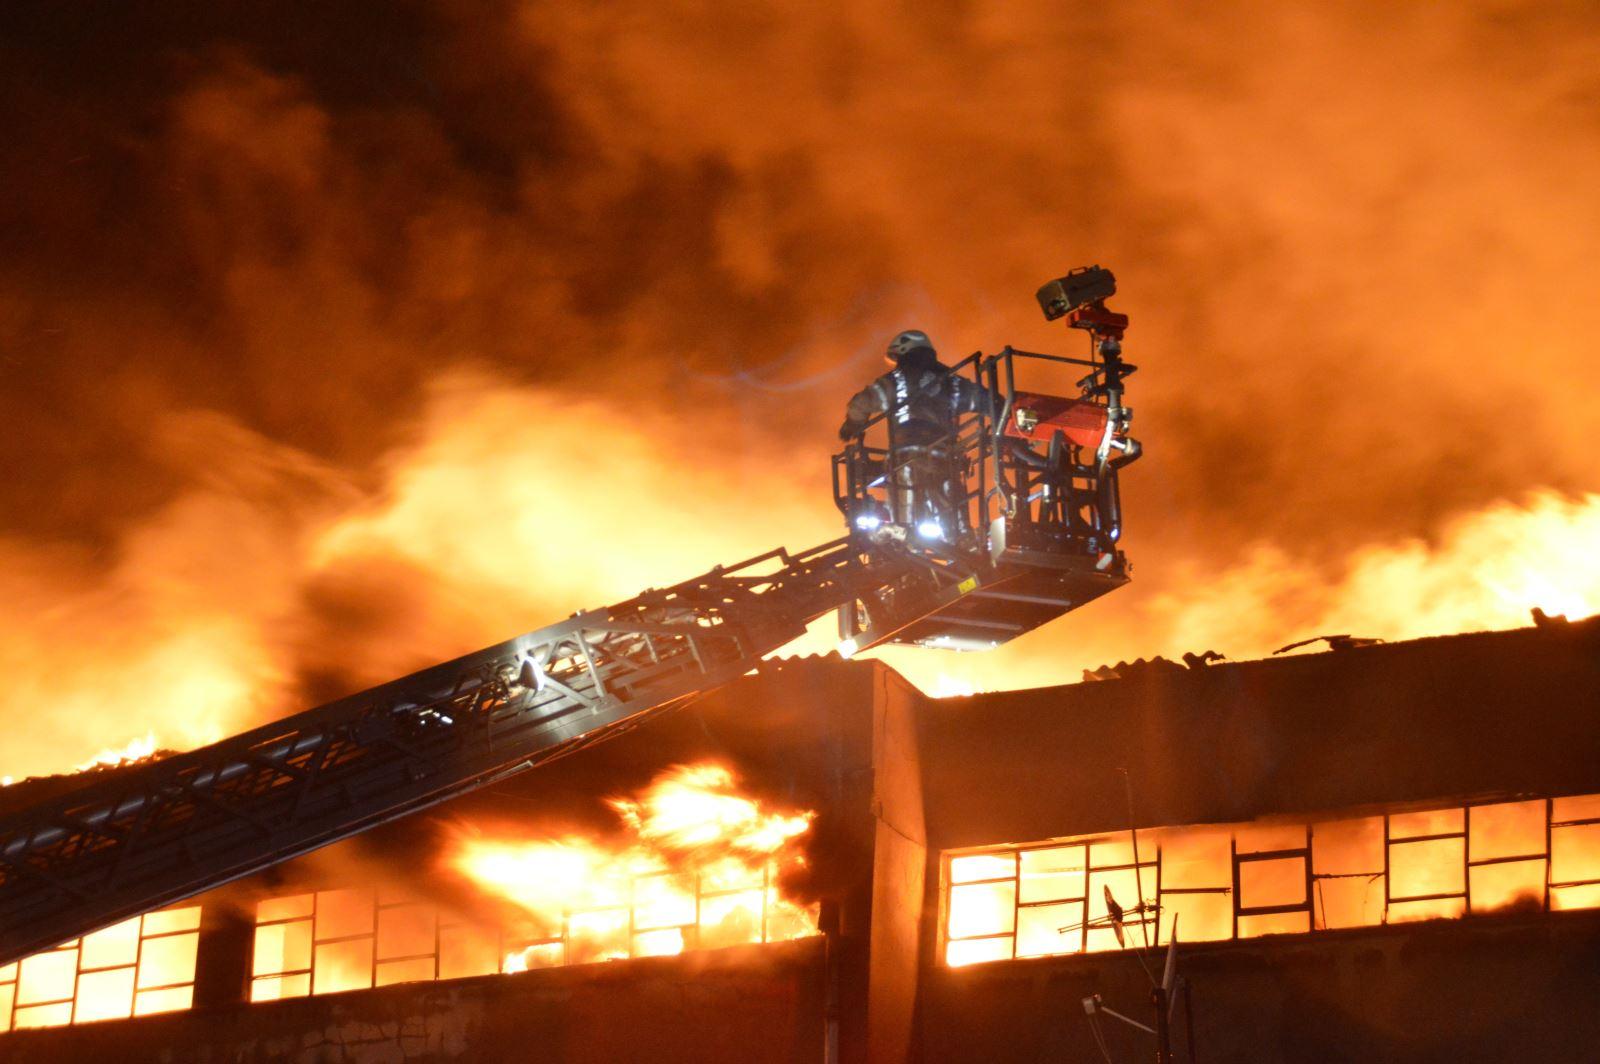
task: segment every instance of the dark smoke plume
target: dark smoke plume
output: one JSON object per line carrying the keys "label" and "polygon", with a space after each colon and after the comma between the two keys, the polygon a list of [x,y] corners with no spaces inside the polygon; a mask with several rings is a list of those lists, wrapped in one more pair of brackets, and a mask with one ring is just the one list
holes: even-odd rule
{"label": "dark smoke plume", "polygon": [[1600,420],[1595,234],[1600,232],[1600,14],[1591,4],[1223,4],[1181,13],[1161,4],[347,4],[301,10],[177,2],[155,5],[7,5],[0,20],[0,454],[0,661],[9,666],[0,711],[15,727],[0,772],[57,770],[131,737],[134,719],[177,746],[780,542],[799,546],[834,534],[824,465],[840,407],[897,328],[922,327],[953,357],[981,347],[1067,348],[1073,340],[1037,317],[1032,288],[1073,265],[1101,261],[1119,273],[1145,460],[1129,472],[1126,502],[1138,584],[998,656],[963,665],[894,658],[925,683],[944,671],[987,685],[1063,681],[1097,660],[1209,645],[1250,654],[1339,622],[1390,636],[1513,621],[1535,603],[1579,613],[1600,608],[1588,547],[1600,508],[1590,428]]}

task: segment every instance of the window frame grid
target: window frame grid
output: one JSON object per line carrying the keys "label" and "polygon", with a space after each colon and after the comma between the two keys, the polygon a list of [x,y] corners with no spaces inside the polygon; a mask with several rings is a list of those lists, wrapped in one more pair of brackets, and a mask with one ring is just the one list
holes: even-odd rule
{"label": "window frame grid", "polygon": [[[381,889],[374,894],[373,941],[373,988],[398,984],[390,983],[379,984],[378,979],[381,965],[427,959],[431,961],[433,973],[430,981],[439,981],[440,932],[442,922],[438,907],[424,901],[405,898],[401,900],[384,902]],[[423,908],[430,912],[432,927],[432,953],[407,954],[390,956],[383,955],[379,948],[383,912],[406,908]],[[313,966],[315,961],[315,942],[313,942]]]}
{"label": "window frame grid", "polygon": [[[141,1012],[139,1006],[142,998],[159,992],[187,988],[191,989],[190,1004],[184,1008],[192,1008],[192,989],[195,984],[195,972],[192,968],[187,979],[147,986],[139,985],[145,962],[145,942],[152,940],[189,936],[198,940],[202,915],[197,911],[194,926],[162,931],[146,931],[146,923],[151,916],[172,912],[200,910],[201,906],[181,906],[127,918],[136,921],[133,959],[129,962],[84,965],[84,935],[6,965],[12,973],[0,981],[0,987],[12,987],[11,1002],[3,1017],[0,1033],[21,1029],[41,1029],[111,1021],[185,1010],[181,1009],[164,1009],[153,1012]],[[70,996],[19,1003],[24,963],[33,957],[71,953],[73,970]],[[127,1016],[80,1017],[83,976],[120,971],[131,972],[132,984],[129,991]],[[69,1006],[65,1022],[18,1028],[17,1015],[63,1006]]]}
{"label": "window frame grid", "polygon": [[[1084,915],[1082,923],[1082,944],[1076,952],[1086,954],[1092,952],[1111,952],[1107,950],[1089,950],[1087,940],[1092,918],[1089,913],[1090,900],[1094,895],[1089,883],[1095,874],[1131,871],[1135,873],[1136,893],[1142,894],[1144,879],[1142,869],[1147,869],[1155,876],[1157,905],[1160,897],[1160,844],[1156,843],[1154,856],[1149,860],[1142,860],[1136,833],[1129,832],[1133,861],[1114,865],[1096,866],[1093,854],[1094,846],[1118,845],[1111,837],[1103,835],[1089,837],[1083,842],[1086,852]],[[1153,922],[1154,930],[1152,945],[1160,945],[1159,912],[1153,917],[1147,912],[1139,912],[1137,921],[1124,920],[1124,929],[1137,922],[1142,936]],[[1142,896],[1136,899],[1135,904],[1142,904],[1145,900]],[[1027,849],[1055,848],[1034,846]],[[1138,830],[1148,833],[1152,830],[1147,828]],[[1129,907],[1124,907],[1124,912],[1131,911]],[[1020,870],[1020,853],[1019,849],[1018,865]]]}
{"label": "window frame grid", "polygon": [[[1070,896],[1026,902],[1022,901],[1022,870],[1024,853],[1064,848],[1063,846],[1051,844],[1020,848],[1016,852],[1015,879],[1015,907],[1017,915],[1013,922],[1012,941],[1012,958],[1018,957],[1016,940],[1021,923],[1021,913],[1024,908],[1039,908],[1056,905],[1077,903],[1082,906],[1082,917],[1075,931],[1078,942],[1077,948],[1063,952],[1074,953],[1086,952],[1089,916],[1090,878],[1094,872],[1118,870],[1114,868],[1095,868],[1092,854],[1092,842],[1075,843],[1083,849],[1083,894],[1076,897]],[[1040,956],[1055,955],[1046,953]],[[1057,932],[1064,936],[1065,932]]]}
{"label": "window frame grid", "polygon": [[1547,805],[1546,834],[1547,839],[1546,902],[1547,907],[1553,890],[1574,887],[1600,885],[1600,878],[1563,881],[1554,881],[1553,843],[1555,831],[1560,828],[1582,827],[1600,825],[1600,817],[1583,817],[1558,822],[1554,821],[1553,800]]}
{"label": "window frame grid", "polygon": [[[1553,828],[1558,826],[1552,823],[1554,799],[1547,797],[1539,801],[1543,808],[1543,848],[1541,852],[1527,853],[1490,858],[1476,858],[1472,857],[1471,830],[1474,809],[1510,804],[1521,804],[1515,798],[1508,801],[1486,801],[1467,803],[1465,808],[1463,829],[1467,837],[1465,848],[1465,870],[1466,910],[1469,915],[1474,912],[1472,893],[1472,868],[1539,860],[1544,862],[1540,908],[1542,912],[1549,913],[1552,887],[1551,879],[1553,866],[1551,845]],[[1594,818],[1593,823],[1600,823],[1600,818]],[[1600,883],[1599,879],[1589,882]]]}
{"label": "window frame grid", "polygon": [[[12,1003],[11,1030],[28,1029],[18,1027],[18,1014],[43,1010],[64,1005],[68,1006],[68,1018],[65,1023],[38,1025],[44,1027],[70,1026],[74,1021],[77,1009],[76,1003],[80,971],[82,938],[80,937],[47,950],[40,951],[17,961],[17,973]],[[66,997],[20,1003],[23,981],[23,966],[27,960],[54,954],[64,954],[70,952],[73,956],[72,992]]]}
{"label": "window frame grid", "polygon": [[[1304,831],[1304,845],[1300,847],[1283,848],[1242,853],[1238,850],[1237,831],[1231,834],[1230,848],[1232,857],[1233,887],[1234,938],[1239,939],[1239,920],[1243,918],[1303,912],[1311,913],[1313,900],[1312,851],[1311,825],[1307,824]],[[1296,903],[1256,906],[1244,906],[1242,879],[1244,865],[1279,860],[1290,860],[1298,857],[1302,862],[1303,901]]]}
{"label": "window frame grid", "polygon": [[[188,987],[192,990],[196,981],[196,973],[192,971],[188,980],[172,983],[165,983],[149,986],[141,986],[139,980],[144,966],[146,942],[158,939],[176,938],[182,936],[194,936],[198,947],[201,914],[197,914],[196,927],[159,932],[146,933],[144,929],[145,922],[151,914],[143,914],[140,919],[140,932],[138,938],[134,965],[135,977],[132,1001],[132,1016],[149,1015],[158,1013],[139,1013],[139,1003],[142,995]],[[80,969],[79,973],[113,970],[121,966],[105,966],[97,969]]]}
{"label": "window frame grid", "polygon": [[[280,993],[278,997],[264,1000],[270,1001],[287,999],[281,992],[282,980],[291,976],[305,975],[307,987],[305,994],[293,994],[290,998],[313,996],[313,972],[315,965],[315,919],[317,904],[317,891],[308,891],[312,898],[311,912],[302,916],[291,916],[263,921],[258,916],[253,928],[251,956],[251,974],[247,996],[252,1004],[262,1003],[255,999],[253,989],[256,983],[270,979],[279,980]],[[260,939],[260,929],[285,925],[304,923],[311,925],[308,946],[308,964],[307,968],[285,969],[262,973],[255,973],[255,958]],[[283,895],[279,897],[293,897],[297,895]],[[279,900],[277,897],[261,901]]]}
{"label": "window frame grid", "polygon": [[[1473,869],[1543,861],[1541,912],[1556,912],[1557,889],[1600,886],[1600,875],[1562,880],[1555,879],[1555,843],[1562,828],[1600,827],[1600,815],[1555,819],[1554,805],[1563,798],[1600,798],[1600,793],[1565,796],[1512,796],[1388,811],[1315,818],[1304,823],[1304,846],[1240,853],[1238,832],[1250,824],[1204,824],[1139,829],[1132,839],[1147,832],[1156,834],[1155,858],[1146,861],[1140,844],[1135,862],[1096,867],[1093,848],[1114,843],[1121,832],[1062,837],[1026,844],[946,850],[942,855],[938,939],[940,962],[948,968],[1016,958],[1023,910],[1058,904],[1081,904],[1084,912],[1075,947],[1027,957],[1087,955],[1093,875],[1137,869],[1141,881],[1146,869],[1154,875],[1158,911],[1139,922],[1156,925],[1153,945],[1162,945],[1162,916],[1167,896],[1231,894],[1232,931],[1227,941],[1241,941],[1240,918],[1302,912],[1307,914],[1307,929],[1293,934],[1391,925],[1408,921],[1396,919],[1392,908],[1413,903],[1461,900],[1460,914],[1440,914],[1423,919],[1456,919],[1498,914],[1511,904],[1501,901],[1488,910],[1474,910]],[[1186,828],[1229,829],[1230,886],[1168,887],[1161,832]],[[1317,872],[1317,825],[1382,816],[1381,868],[1370,871]],[[1394,888],[1394,848],[1450,840],[1461,842],[1460,890],[1398,895]],[[1538,802],[1543,812],[1543,851],[1525,847],[1495,856],[1475,856],[1472,841],[1473,813],[1487,808]],[[1033,851],[1081,845],[1085,850],[1083,893],[1079,896],[1022,901],[1023,855]],[[1375,921],[1329,928],[1319,921],[1319,889],[1323,880],[1379,878],[1383,880],[1383,910]],[[971,935],[950,934],[956,888],[1009,883],[1012,891],[1011,930]],[[1304,898],[1300,903],[1251,906],[1242,905],[1242,868],[1249,863],[1292,858],[1302,860]],[[1393,819],[1413,814],[1460,811],[1460,828],[1396,838]],[[951,865],[960,858],[1010,856],[1012,863],[1009,874],[955,882]],[[950,944],[1006,939],[1011,947],[1004,956],[950,963]],[[1573,910],[1600,910],[1600,902],[1572,906]]]}
{"label": "window frame grid", "polygon": [[[1016,959],[1016,913],[1019,909],[1021,856],[1023,848],[989,851],[994,853],[1007,852],[1013,857],[1011,876],[966,880],[958,884],[952,881],[951,863],[958,858],[973,855],[946,852],[943,857],[946,906],[941,922],[945,945],[940,954],[948,954],[948,943],[1008,939],[1010,944],[1007,957],[998,959]],[[1012,883],[1013,897],[1012,931],[1006,932],[993,932],[976,935],[948,936],[948,901],[954,892],[952,888],[1007,882]],[[1086,845],[1085,850],[1085,924],[1087,921],[1087,886],[1090,862]],[[1043,849],[1052,848],[1049,844],[1025,849]],[[1080,937],[1085,929],[1080,926]]]}
{"label": "window frame grid", "polygon": [[[256,973],[254,960],[257,937],[252,939],[250,987],[267,980],[281,980],[305,975],[307,990],[262,1001],[320,996],[316,987],[317,947],[366,940],[372,941],[369,988],[378,988],[379,965],[430,959],[430,954],[381,955],[378,942],[381,916],[384,912],[409,908],[430,908],[433,915],[433,973],[430,979],[408,979],[403,982],[441,981],[445,932],[466,928],[492,935],[497,950],[494,968],[478,974],[507,974],[509,956],[536,947],[558,945],[562,955],[557,967],[590,962],[572,960],[572,918],[619,911],[627,912],[627,955],[630,960],[642,956],[637,950],[637,937],[643,933],[677,930],[683,935],[683,952],[703,948],[701,930],[705,901],[741,895],[758,895],[756,935],[751,945],[771,942],[775,867],[767,861],[748,885],[706,890],[707,877],[703,872],[694,874],[694,922],[640,926],[637,914],[639,881],[675,875],[670,870],[631,876],[627,903],[564,910],[557,936],[523,937],[505,923],[489,924],[453,914],[428,901],[405,897],[384,901],[381,888],[331,888],[307,890],[261,899],[261,903],[310,894],[312,900],[309,913],[256,921],[252,929],[310,923],[309,967]],[[326,893],[360,890],[371,900],[369,930],[318,938],[315,925]],[[322,991],[326,995],[350,991]]]}
{"label": "window frame grid", "polygon": [[[1459,899],[1463,902],[1464,912],[1471,912],[1470,884],[1469,815],[1467,806],[1442,808],[1463,808],[1462,826],[1459,832],[1441,832],[1395,839],[1392,832],[1392,821],[1395,814],[1384,813],[1385,851],[1385,908],[1383,924],[1391,923],[1390,910],[1397,903],[1402,904]],[[1396,896],[1393,892],[1392,847],[1451,840],[1460,839],[1462,851],[1462,890],[1454,892],[1436,892],[1428,894]]]}

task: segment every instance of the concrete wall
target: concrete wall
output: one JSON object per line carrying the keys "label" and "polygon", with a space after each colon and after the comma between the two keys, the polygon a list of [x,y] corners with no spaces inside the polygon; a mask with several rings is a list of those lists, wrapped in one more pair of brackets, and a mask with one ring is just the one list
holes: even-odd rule
{"label": "concrete wall", "polygon": [[156,1064],[402,1064],[535,1061],[541,1064],[606,1064],[635,1061],[663,1064],[811,1064],[823,1058],[824,941],[814,938],[785,943],[438,983],[406,984],[377,990],[49,1030],[13,1032],[0,1037],[0,1062],[152,1062]]}
{"label": "concrete wall", "polygon": [[922,911],[928,862],[920,769],[915,734],[915,713],[921,700],[917,692],[896,674],[883,670],[878,677],[878,690],[874,702],[874,810],[876,821],[868,995],[869,1059],[875,1064],[902,1064],[912,1052],[915,1008],[921,967]]}
{"label": "concrete wall", "polygon": [[[1206,1064],[1521,1064],[1588,1064],[1600,1056],[1600,913],[1569,913],[1464,923],[1446,922],[1188,947],[1180,954],[1179,970],[1192,980],[1197,1055]],[[1100,1061],[1080,1000],[1098,992],[1107,1004],[1149,1025],[1153,1020],[1146,974],[1128,954],[1100,954],[938,970],[926,982],[922,1013],[922,1059],[928,1063],[986,1060]],[[1153,1038],[1106,1018],[1101,1025],[1115,1061],[1153,1060]],[[1179,1061],[1188,1062],[1180,1002],[1175,1033]],[[1160,956],[1149,961],[1158,979]]]}
{"label": "concrete wall", "polygon": [[1131,772],[1138,823],[1149,826],[1244,820],[1271,814],[1311,813],[1452,797],[1600,792],[1600,733],[1593,710],[1600,702],[1600,619],[1569,625],[1439,638],[1335,652],[1188,669],[1169,663],[1130,670],[1123,680],[933,702],[919,709],[919,734],[930,846],[952,848],[1127,828],[1128,814],[1120,767]]}

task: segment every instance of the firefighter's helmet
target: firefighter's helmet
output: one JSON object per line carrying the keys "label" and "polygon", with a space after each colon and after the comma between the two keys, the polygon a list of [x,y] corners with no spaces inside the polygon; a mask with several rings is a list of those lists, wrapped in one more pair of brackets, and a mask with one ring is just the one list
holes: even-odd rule
{"label": "firefighter's helmet", "polygon": [[927,334],[919,330],[906,330],[895,336],[889,343],[886,353],[886,360],[892,365],[898,365],[908,357],[919,357],[930,358],[935,356],[935,351]]}

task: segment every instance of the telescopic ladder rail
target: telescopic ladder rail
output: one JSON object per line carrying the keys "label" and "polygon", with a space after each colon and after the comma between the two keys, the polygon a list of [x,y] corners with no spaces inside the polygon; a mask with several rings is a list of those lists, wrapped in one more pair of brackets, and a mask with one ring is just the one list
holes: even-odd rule
{"label": "telescopic ladder rail", "polygon": [[779,550],[565,621],[192,751],[87,778],[85,785],[0,819],[0,964],[209,889],[476,789],[606,738],[747,673],[765,656],[800,635],[811,621],[900,575],[904,561],[869,557],[843,538],[795,555]]}

